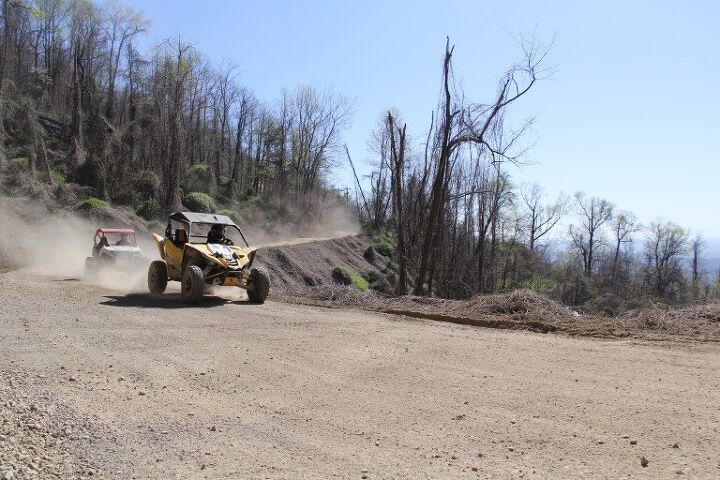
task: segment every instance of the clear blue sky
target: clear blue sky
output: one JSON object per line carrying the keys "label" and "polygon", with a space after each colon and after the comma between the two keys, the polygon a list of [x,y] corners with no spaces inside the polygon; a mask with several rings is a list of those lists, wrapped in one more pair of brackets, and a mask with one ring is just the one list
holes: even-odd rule
{"label": "clear blue sky", "polygon": [[[283,87],[290,89],[299,84],[331,87],[355,100],[354,124],[344,137],[357,163],[368,159],[367,139],[380,114],[390,106],[400,109],[414,138],[422,138],[439,91],[441,62],[446,34],[455,45],[455,72],[471,100],[491,99],[498,77],[521,53],[511,34],[534,32],[542,39],[556,38],[550,60],[556,67],[554,77],[544,82],[510,114],[516,122],[530,115],[538,119],[530,138],[536,143],[524,160],[535,163],[512,172],[517,182],[538,182],[552,194],[580,190],[605,198],[636,213],[643,222],[662,216],[712,237],[720,237],[720,7],[719,1],[488,2],[482,1],[238,1],[126,1],[153,22],[144,44],[179,35],[213,60],[234,59],[241,71],[240,80],[262,100],[275,101]],[[337,184],[352,185],[347,168],[337,170]]]}

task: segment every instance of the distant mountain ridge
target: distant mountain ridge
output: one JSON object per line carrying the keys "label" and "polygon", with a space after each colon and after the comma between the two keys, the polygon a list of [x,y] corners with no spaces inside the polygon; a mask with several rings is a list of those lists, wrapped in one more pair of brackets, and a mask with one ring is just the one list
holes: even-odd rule
{"label": "distant mountain ridge", "polygon": [[704,257],[709,258],[720,258],[720,238],[704,238],[705,247],[702,253]]}
{"label": "distant mountain ridge", "polygon": [[700,261],[701,266],[705,271],[708,279],[713,279],[717,278],[720,271],[720,238],[709,238],[704,239],[705,247],[702,251]]}

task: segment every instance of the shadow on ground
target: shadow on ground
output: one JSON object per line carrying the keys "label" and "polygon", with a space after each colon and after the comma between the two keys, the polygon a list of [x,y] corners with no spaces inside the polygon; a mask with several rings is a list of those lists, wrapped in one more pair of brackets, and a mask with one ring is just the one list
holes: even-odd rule
{"label": "shadow on ground", "polygon": [[226,304],[243,305],[253,305],[248,301],[243,301],[231,300],[216,296],[210,295],[204,296],[196,305],[189,305],[184,303],[180,294],[174,294],[154,295],[147,293],[132,293],[124,295],[108,295],[103,297],[107,299],[99,304],[116,307],[151,308],[165,308],[169,309],[194,307],[199,308],[208,308],[221,306]]}

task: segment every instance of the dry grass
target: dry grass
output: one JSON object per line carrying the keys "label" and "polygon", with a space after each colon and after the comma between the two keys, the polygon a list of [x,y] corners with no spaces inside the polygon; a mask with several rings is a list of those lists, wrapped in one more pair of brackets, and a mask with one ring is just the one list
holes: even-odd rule
{"label": "dry grass", "polygon": [[608,338],[634,338],[657,341],[679,341],[720,342],[720,304],[715,303],[683,308],[672,308],[657,305],[652,308],[630,311],[618,317],[579,313],[537,292],[522,290],[506,293],[476,296],[466,301],[448,300],[434,298],[410,296],[387,298],[368,293],[364,293],[350,287],[323,286],[307,289],[304,294],[291,296],[281,294],[280,299],[289,302],[328,307],[353,307],[410,317],[491,328],[525,330],[546,333],[555,332],[569,335]]}
{"label": "dry grass", "polygon": [[528,290],[519,290],[508,293],[485,295],[478,295],[465,302],[461,302],[459,312],[465,315],[508,315],[519,317],[541,316],[544,320],[563,320],[578,316],[575,312],[544,295]]}
{"label": "dry grass", "polygon": [[623,324],[630,330],[639,330],[653,332],[659,335],[663,334],[704,341],[720,341],[720,303],[709,303],[701,305],[678,308],[671,308],[664,305],[654,305],[650,308],[629,311],[617,317],[616,321]]}

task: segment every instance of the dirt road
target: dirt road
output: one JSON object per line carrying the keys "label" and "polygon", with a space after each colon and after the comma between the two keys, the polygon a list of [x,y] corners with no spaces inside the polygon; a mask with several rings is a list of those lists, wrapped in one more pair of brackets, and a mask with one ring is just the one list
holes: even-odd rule
{"label": "dirt road", "polygon": [[[720,347],[708,344],[656,344],[592,340],[468,327],[351,310],[332,310],[270,302],[262,306],[211,296],[199,307],[184,307],[175,293],[156,298],[141,294],[126,294],[69,280],[41,280],[17,273],[0,274],[0,363],[7,392],[31,388],[36,402],[56,401],[70,409],[78,424],[88,428],[74,452],[99,469],[96,475],[114,478],[716,478],[720,477]],[[30,427],[13,429],[6,401],[3,438],[5,451]],[[45,404],[34,408],[60,415]]]}

